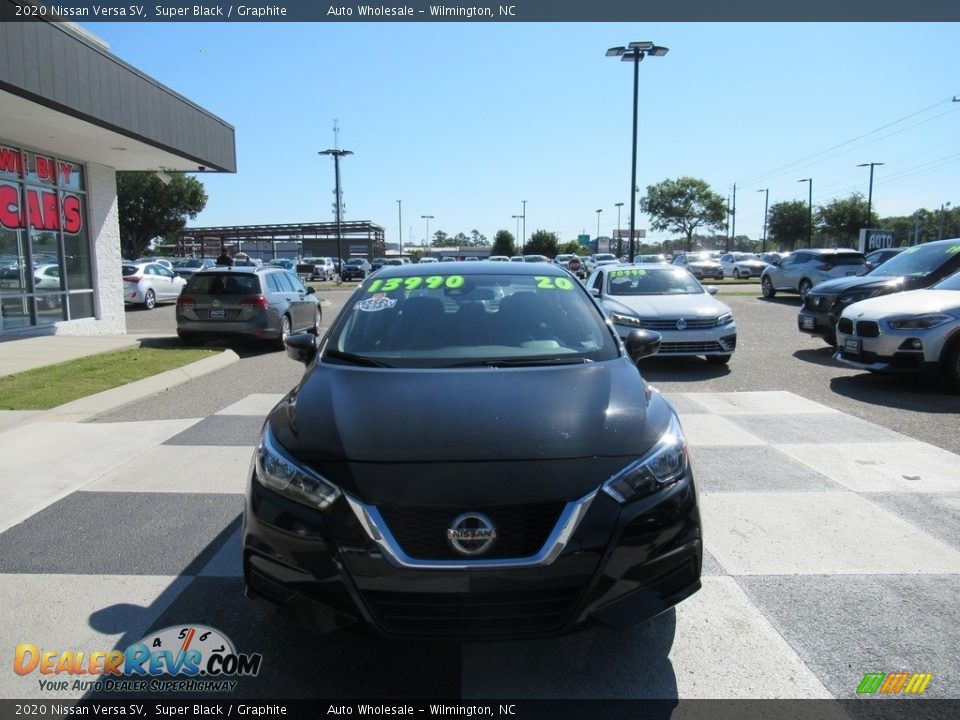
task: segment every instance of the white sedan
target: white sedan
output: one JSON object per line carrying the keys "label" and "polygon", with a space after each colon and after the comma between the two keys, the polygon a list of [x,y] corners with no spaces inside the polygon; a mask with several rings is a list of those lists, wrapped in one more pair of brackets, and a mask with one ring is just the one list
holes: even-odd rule
{"label": "white sedan", "polygon": [[663,335],[658,356],[704,356],[710,364],[726,364],[736,348],[737,332],[732,312],[728,306],[714,298],[715,288],[706,289],[685,269],[653,263],[599,267],[586,281],[586,286],[599,301],[621,338],[626,338],[629,331],[637,328],[653,330]]}
{"label": "white sedan", "polygon": [[721,256],[719,261],[725,278],[729,276],[735,279],[746,279],[752,277],[760,278],[764,269],[770,265],[754,253],[738,252],[730,252]]}
{"label": "white sedan", "polygon": [[153,309],[157,302],[170,301],[176,301],[187,281],[169,269],[157,263],[125,263],[122,267],[123,276],[124,300],[126,304],[142,305],[146,309]]}
{"label": "white sedan", "polygon": [[837,325],[837,351],[833,358],[847,365],[877,373],[900,373],[939,372],[946,388],[960,393],[960,273],[956,273],[929,288],[879,296],[854,303],[845,308]]}

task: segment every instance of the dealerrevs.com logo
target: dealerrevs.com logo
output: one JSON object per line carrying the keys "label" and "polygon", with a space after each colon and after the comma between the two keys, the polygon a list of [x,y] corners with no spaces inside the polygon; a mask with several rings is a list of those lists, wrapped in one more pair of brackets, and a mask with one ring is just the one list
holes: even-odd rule
{"label": "dealerrevs.com logo", "polygon": [[236,678],[257,676],[262,662],[262,655],[258,653],[239,653],[229,638],[216,629],[198,625],[168,627],[146,636],[123,650],[96,650],[92,651],[44,649],[29,643],[18,644],[15,649],[14,672],[22,676],[38,675],[40,690],[91,690],[112,692],[143,691],[233,691],[237,684]]}
{"label": "dealerrevs.com logo", "polygon": [[899,694],[921,694],[925,691],[933,676],[929,673],[919,673],[900,672],[896,673],[869,673],[865,675],[856,691],[859,694],[873,694],[877,693],[886,695]]}

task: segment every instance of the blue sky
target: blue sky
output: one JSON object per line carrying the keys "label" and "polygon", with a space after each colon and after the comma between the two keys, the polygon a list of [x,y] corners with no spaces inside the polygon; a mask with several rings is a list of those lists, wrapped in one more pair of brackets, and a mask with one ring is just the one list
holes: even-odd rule
{"label": "blue sky", "polygon": [[737,182],[737,233],[761,236],[765,187],[770,189],[770,203],[807,198],[807,185],[797,179],[812,177],[814,206],[857,191],[867,194],[868,170],[855,165],[875,161],[874,208],[881,215],[906,214],[920,207],[960,204],[960,101],[956,24],[568,23],[517,24],[431,23],[85,23],[119,57],[236,126],[238,173],[202,177],[211,200],[192,225],[222,225],[332,220],[333,160],[316,152],[333,146],[334,117],[340,125],[340,146],[355,153],[341,162],[346,220],[370,220],[385,227],[388,242],[396,240],[400,199],[404,244],[422,242],[426,229],[422,215],[434,215],[429,231],[494,234],[501,227],[513,231],[526,199],[527,234],[541,228],[558,232],[563,241],[598,230],[608,236],[617,225],[617,202],[624,202],[620,224],[628,227],[633,66],[604,56],[606,48],[648,39],[671,49],[667,57],[646,59],[640,66],[638,186],[684,175],[700,176],[725,197]]}

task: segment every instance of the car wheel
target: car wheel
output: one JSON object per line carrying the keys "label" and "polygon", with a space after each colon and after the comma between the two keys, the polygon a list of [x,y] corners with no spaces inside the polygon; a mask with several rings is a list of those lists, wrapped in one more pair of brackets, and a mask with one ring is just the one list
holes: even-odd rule
{"label": "car wheel", "polygon": [[800,283],[798,288],[801,298],[805,298],[812,288],[812,283],[807,279],[803,279]]}
{"label": "car wheel", "polygon": [[730,360],[732,356],[731,354],[726,354],[724,355],[710,355],[706,356],[706,360],[709,364],[718,365],[723,365],[727,364]]}
{"label": "car wheel", "polygon": [[319,308],[315,308],[314,323],[312,327],[308,329],[308,332],[314,335],[319,337],[321,330],[321,311]]}
{"label": "car wheel", "polygon": [[776,295],[776,291],[773,286],[772,282],[768,276],[764,276],[761,282],[761,286],[762,294],[764,298],[774,298]]}
{"label": "car wheel", "polygon": [[741,275],[739,270],[735,268],[733,271],[733,275],[734,279],[740,280],[741,279]]}
{"label": "car wheel", "polygon": [[941,368],[943,380],[946,387],[951,391],[956,393],[960,391],[960,339],[955,339],[954,341],[945,352],[941,360]]}
{"label": "car wheel", "polygon": [[145,294],[144,299],[144,306],[148,311],[154,308],[156,304],[156,297],[155,293],[152,289],[148,289]]}
{"label": "car wheel", "polygon": [[285,342],[291,333],[291,323],[289,315],[284,315],[281,320],[281,327],[279,340],[279,344],[283,347]]}

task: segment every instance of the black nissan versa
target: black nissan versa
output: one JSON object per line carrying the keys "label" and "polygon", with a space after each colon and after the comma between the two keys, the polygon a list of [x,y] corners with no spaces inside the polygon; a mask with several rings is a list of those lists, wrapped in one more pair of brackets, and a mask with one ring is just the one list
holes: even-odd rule
{"label": "black nissan versa", "polygon": [[[458,263],[385,267],[357,288],[317,348],[311,335],[294,335],[287,339],[288,353],[308,366],[300,383],[269,414],[253,461],[244,517],[243,562],[246,594],[269,601],[326,632],[360,620],[388,635],[481,638],[554,635],[595,623],[625,628],[662,612],[700,589],[702,546],[697,498],[684,435],[673,407],[641,377],[635,361],[657,352],[659,335],[634,329],[623,345],[589,294],[567,271],[547,264]],[[556,387],[577,388],[576,401]]]}
{"label": "black nissan versa", "polygon": [[850,304],[873,297],[893,293],[930,287],[960,269],[960,238],[953,238],[907,247],[897,254],[865,275],[828,280],[815,285],[804,298],[803,306],[798,316],[798,329],[802,332],[821,337],[831,346],[836,346],[836,327],[842,313]]}

